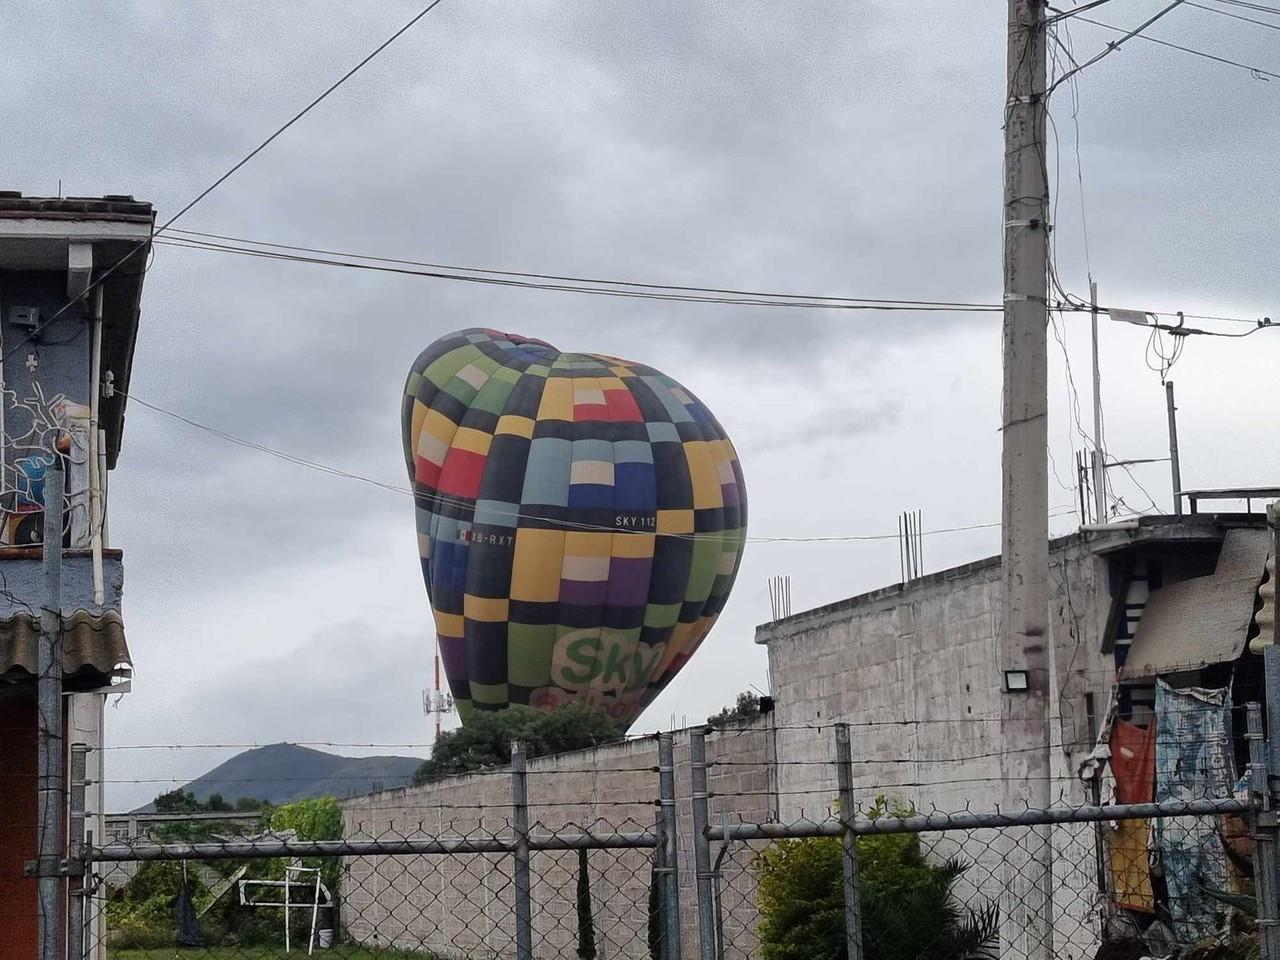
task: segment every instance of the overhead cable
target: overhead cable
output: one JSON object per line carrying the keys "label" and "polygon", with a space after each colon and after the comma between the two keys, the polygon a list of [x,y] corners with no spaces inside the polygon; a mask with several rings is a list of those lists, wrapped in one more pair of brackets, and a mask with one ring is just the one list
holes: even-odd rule
{"label": "overhead cable", "polygon": [[[440,4],[443,0],[432,0],[426,6],[306,105],[200,192],[153,232],[151,237],[138,243],[88,285],[82,297],[99,286],[133,256],[166,231],[176,222],[317,106]],[[60,318],[76,301],[70,301],[30,331],[25,337],[7,351],[0,360],[6,359],[50,324]]]}
{"label": "overhead cable", "polygon": [[1119,49],[1124,42],[1136,36],[1141,36],[1143,32],[1186,0],[1174,0],[1138,26],[1126,32],[1120,39],[1108,43],[1105,49],[1087,61],[1062,75],[1046,92],[1046,100],[1057,87],[1067,80],[1082,72]]}
{"label": "overhead cable", "polygon": [[179,248],[228,253],[294,262],[498,286],[627,298],[756,306],[774,306],[815,309],[939,312],[1001,312],[1000,304],[953,301],[902,300],[790,294],[585,278],[445,265],[433,263],[240,240],[225,243],[175,237],[158,243]]}
{"label": "overhead cable", "polygon": [[[471,501],[439,494],[417,493],[411,489],[351,472],[265,445],[208,425],[130,394],[129,399],[143,407],[230,442],[301,467],[333,476],[365,483],[397,494],[414,497],[420,502],[428,502],[437,506],[474,507]],[[899,540],[900,533],[837,535],[807,537],[799,536],[746,536],[746,542],[763,543],[865,542]],[[923,535],[950,534],[999,527],[1001,522],[994,521],[923,531]],[[613,526],[556,519],[557,524],[583,530],[596,530],[613,534],[628,533]],[[698,539],[713,536],[696,534],[656,534],[669,539]],[[545,519],[533,514],[522,513],[516,510],[512,518],[539,520]],[[1056,517],[1074,513],[1074,507],[1062,507],[1049,515]],[[722,534],[715,534],[714,539],[722,539]],[[653,536],[649,532],[634,535]]]}
{"label": "overhead cable", "polygon": [[1052,16],[1045,19],[1046,26],[1052,26],[1061,21],[1063,21],[1111,2],[1111,0],[1092,0],[1092,1],[1066,10],[1058,11]]}
{"label": "overhead cable", "polygon": [[1186,0],[1187,5],[1208,12],[1274,30],[1280,30],[1280,22],[1269,22],[1256,19],[1223,9],[1198,3],[1193,0]]}
{"label": "overhead cable", "polygon": [[[189,234],[193,239],[176,236],[160,243],[183,249],[230,253],[273,260],[385,272],[402,275],[561,292],[682,302],[818,309],[925,312],[1002,312],[1000,304],[952,300],[915,300],[772,292],[723,287],[664,284],[647,281],[619,280],[444,264],[428,261],[338,251],[248,239],[178,229],[174,234]],[[1256,321],[1243,318],[1195,315],[1153,310],[1144,312],[1152,316],[1179,317],[1255,325]],[[1075,298],[1050,305],[1055,309],[1073,312],[1089,311],[1091,306]],[[1215,331],[1188,331],[1213,335]]]}
{"label": "overhead cable", "polygon": [[[1136,38],[1218,63],[1248,71],[1256,79],[1266,81],[1280,78],[1280,73],[1251,65],[1158,38],[1139,33]],[[1104,22],[1081,16],[1078,20],[1116,32],[1125,33],[1124,29]]]}
{"label": "overhead cable", "polygon": [[1246,0],[1215,0],[1215,2],[1233,6],[1275,16],[1280,16],[1280,8]]}

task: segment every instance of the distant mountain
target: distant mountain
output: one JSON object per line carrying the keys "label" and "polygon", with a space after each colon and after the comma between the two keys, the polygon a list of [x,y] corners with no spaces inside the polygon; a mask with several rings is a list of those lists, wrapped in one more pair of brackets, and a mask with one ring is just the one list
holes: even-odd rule
{"label": "distant mountain", "polygon": [[292,744],[280,743],[249,750],[235,756],[182,787],[204,802],[215,793],[232,802],[241,797],[250,797],[276,804],[293,800],[328,795],[344,797],[407,785],[422,762],[421,758],[396,756],[346,757]]}

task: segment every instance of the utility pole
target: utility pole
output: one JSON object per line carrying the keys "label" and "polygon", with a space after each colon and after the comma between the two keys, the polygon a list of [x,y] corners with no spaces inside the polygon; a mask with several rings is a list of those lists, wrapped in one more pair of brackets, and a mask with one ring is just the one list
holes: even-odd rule
{"label": "utility pole", "polygon": [[52,463],[45,474],[42,549],[46,591],[41,611],[37,669],[38,827],[36,872],[38,888],[38,922],[39,960],[63,960],[63,937],[64,925],[62,867],[64,834],[63,802],[63,711],[62,703],[63,665],[61,603],[61,578],[64,478],[61,449],[54,448]]}
{"label": "utility pole", "polygon": [[[1046,33],[1044,0],[1008,0],[1007,99],[1005,111],[1003,386],[1002,419],[1002,622],[998,639],[1001,670],[1025,675],[1025,691],[1006,681],[1001,713],[1004,808],[1050,806],[1051,755],[1048,658],[1052,656],[1048,623],[1047,330],[1048,326],[1049,190],[1046,164]],[[1052,861],[1048,830],[1036,830],[1037,839],[1006,860],[1006,900],[1001,918],[1022,915],[1023,923],[1002,922],[1002,938],[1015,956],[1046,960],[1052,954]]]}
{"label": "utility pole", "polygon": [[1176,408],[1174,396],[1174,385],[1172,381],[1165,381],[1171,474],[1174,514],[1179,517],[1182,513],[1180,466],[1176,419]]}
{"label": "utility pole", "polygon": [[1097,284],[1090,279],[1092,346],[1092,393],[1094,429],[1094,448],[1092,454],[1092,472],[1094,488],[1095,519],[1098,524],[1106,523],[1105,504],[1105,468],[1102,437],[1102,418],[1100,384]]}

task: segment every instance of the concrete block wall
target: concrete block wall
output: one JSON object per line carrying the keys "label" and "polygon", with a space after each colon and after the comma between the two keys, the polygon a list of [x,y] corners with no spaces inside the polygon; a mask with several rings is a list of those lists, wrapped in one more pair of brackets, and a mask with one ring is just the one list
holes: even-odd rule
{"label": "concrete block wall", "polygon": [[[407,857],[383,856],[355,858],[346,863],[341,890],[343,927],[350,940],[367,945],[431,951],[443,957],[509,957],[514,955],[514,888],[510,855],[456,855]],[[527,772],[532,832],[632,832],[653,829],[658,809],[657,743],[653,737],[529,761]],[[346,837],[421,835],[507,835],[510,829],[511,785],[507,770],[491,770],[342,801]],[[599,958],[648,958],[647,929],[653,852],[646,850],[594,850],[587,855]],[[777,811],[767,761],[773,750],[767,720],[718,730],[708,740],[710,807],[713,822],[725,811],[734,820],[767,820]],[[577,852],[534,852],[531,861],[535,953],[544,956],[574,955],[577,933],[576,902]],[[675,750],[682,944],[686,955],[696,955],[697,928],[688,731],[677,732]],[[726,926],[734,935],[755,936],[755,889],[750,870],[735,872],[732,896],[725,898]]]}
{"label": "concrete block wall", "polygon": [[[997,651],[1001,597],[999,558],[988,559],[810,611],[757,629],[757,641],[768,647],[771,687],[776,700],[779,814],[783,821],[825,813],[825,798],[836,794],[834,756],[833,722],[850,723],[856,800],[864,808],[883,795],[890,803],[925,811],[993,810],[1002,801],[1005,780],[1024,778],[1027,758],[1004,753],[999,721],[1006,696]],[[1096,712],[1105,712],[1114,672],[1100,643],[1110,602],[1105,561],[1076,537],[1055,542],[1051,555],[1051,638],[1055,662],[1050,709],[1054,716],[1051,796],[1054,801],[1081,802],[1086,798],[1074,771],[1092,748],[1085,694],[1092,693]],[[1097,924],[1096,866],[1091,833],[1075,825],[1052,828],[1056,956],[1091,956]],[[935,860],[957,855],[974,864],[956,889],[961,898],[999,898],[1007,888],[1010,870],[1023,870],[1037,839],[1026,830],[931,834],[921,840]]]}

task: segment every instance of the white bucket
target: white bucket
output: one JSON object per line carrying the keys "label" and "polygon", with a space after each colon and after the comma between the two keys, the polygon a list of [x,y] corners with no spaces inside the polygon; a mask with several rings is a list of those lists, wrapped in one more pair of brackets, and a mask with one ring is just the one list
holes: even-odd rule
{"label": "white bucket", "polygon": [[334,936],[334,931],[331,929],[317,929],[316,946],[322,949],[328,949],[333,946]]}

